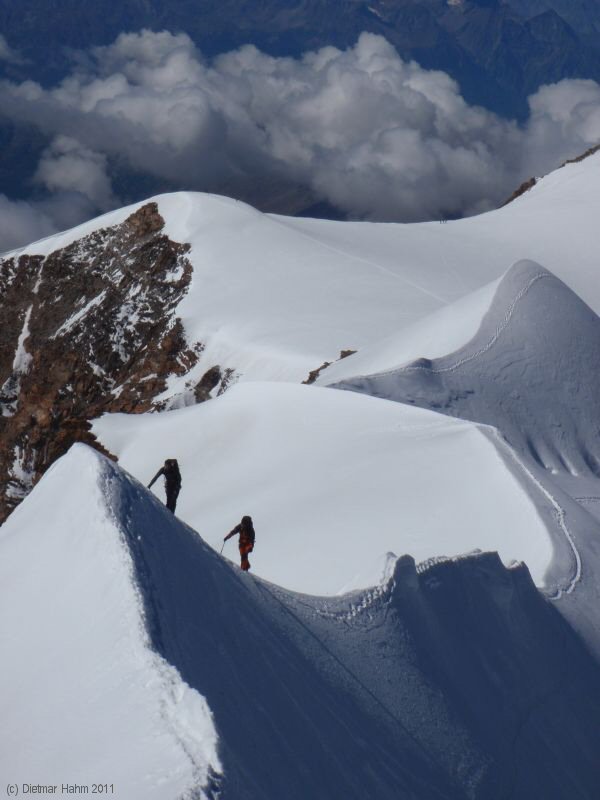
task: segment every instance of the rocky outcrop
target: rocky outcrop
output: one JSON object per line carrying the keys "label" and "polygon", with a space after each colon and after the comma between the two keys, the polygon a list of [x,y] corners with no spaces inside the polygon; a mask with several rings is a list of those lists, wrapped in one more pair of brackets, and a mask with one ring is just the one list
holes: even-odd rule
{"label": "rocky outcrop", "polygon": [[537,179],[535,177],[531,177],[523,182],[510,196],[500,207],[503,207],[508,205],[534,187],[537,183]]}
{"label": "rocky outcrop", "polygon": [[[538,179],[534,177],[530,177],[520,185],[500,207],[508,205],[534,187],[537,183]],[[588,149],[584,152],[577,156],[567,160],[560,165],[560,169],[568,165],[581,162],[593,155],[600,150],[600,145],[596,145]]]}
{"label": "rocky outcrop", "polygon": [[600,150],[600,144],[588,149],[580,155],[567,160],[560,166],[563,167],[569,164],[580,163]]}
{"label": "rocky outcrop", "polygon": [[5,518],[46,468],[77,440],[102,449],[91,434],[88,420],[104,412],[140,413],[154,408],[154,398],[164,390],[169,375],[185,375],[198,360],[201,344],[189,345],[175,309],[189,287],[193,267],[187,257],[188,245],[171,241],[163,232],[164,222],[155,203],[146,204],[119,225],[99,230],[47,256],[21,255],[0,261],[0,522]]}
{"label": "rocky outcrop", "polygon": [[[308,377],[301,383],[306,384],[311,384],[315,382],[322,372],[330,366],[333,362],[326,361],[319,367],[310,371]],[[351,349],[340,350],[340,356],[336,361],[342,360],[356,353],[358,351]]]}

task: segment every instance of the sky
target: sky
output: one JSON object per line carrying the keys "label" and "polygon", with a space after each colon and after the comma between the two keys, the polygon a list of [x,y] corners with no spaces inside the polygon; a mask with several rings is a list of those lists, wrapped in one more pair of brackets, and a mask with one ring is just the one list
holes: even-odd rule
{"label": "sky", "polygon": [[[364,32],[348,50],[326,47],[298,58],[272,57],[249,45],[207,61],[186,34],[143,31],[120,35],[111,45],[95,48],[74,58],[72,72],[55,86],[44,88],[33,82],[0,81],[0,105],[4,118],[36,128],[49,141],[32,174],[30,200],[17,200],[0,194],[0,251],[31,241],[137,198],[119,196],[118,177],[123,171],[148,175],[182,189],[234,194],[243,187],[279,182],[307,187],[315,198],[332,204],[350,218],[406,222],[477,214],[501,204],[526,177],[543,174],[600,141],[600,85],[591,80],[566,80],[541,88],[529,98],[530,115],[523,126],[465,102],[457,83],[444,72],[425,70],[416,63],[404,61],[384,38]],[[0,36],[0,59],[18,61],[20,55]]]}

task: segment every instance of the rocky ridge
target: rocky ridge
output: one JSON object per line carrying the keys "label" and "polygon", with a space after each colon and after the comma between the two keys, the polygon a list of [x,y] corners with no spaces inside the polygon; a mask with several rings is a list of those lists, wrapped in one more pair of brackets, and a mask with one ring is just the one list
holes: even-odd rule
{"label": "rocky ridge", "polygon": [[[187,256],[189,245],[173,242],[163,233],[164,222],[155,203],[148,203],[129,216],[122,224],[98,230],[47,256],[21,254],[0,260],[0,522],[4,520],[50,464],[67,451],[73,442],[82,441],[103,450],[90,431],[89,420],[105,412],[139,413],[162,407],[155,399],[166,387],[169,375],[185,376],[198,361],[202,343],[189,344],[176,310],[190,283],[193,268]],[[197,403],[207,398],[226,378],[218,366],[212,366],[195,387],[189,386]]]}

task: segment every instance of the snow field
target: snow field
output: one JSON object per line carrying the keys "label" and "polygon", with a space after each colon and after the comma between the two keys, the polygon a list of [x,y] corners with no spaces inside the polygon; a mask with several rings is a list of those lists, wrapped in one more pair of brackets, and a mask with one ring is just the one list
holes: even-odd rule
{"label": "snow field", "polygon": [[[383,578],[387,553],[411,554],[418,560],[462,553],[478,548],[498,550],[505,561],[525,560],[539,584],[552,557],[551,541],[534,507],[490,442],[473,425],[391,402],[323,388],[290,384],[248,383],[233,387],[223,396],[203,405],[154,415],[106,415],[93,423],[93,431],[109,450],[118,455],[120,464],[146,484],[165,458],[178,458],[184,482],[176,513],[218,551],[224,536],[247,513],[254,519],[258,542],[250,560],[257,574],[291,590],[326,595],[374,585]],[[224,554],[239,562],[234,541],[226,543]],[[153,488],[162,499],[164,490],[157,483]]]}

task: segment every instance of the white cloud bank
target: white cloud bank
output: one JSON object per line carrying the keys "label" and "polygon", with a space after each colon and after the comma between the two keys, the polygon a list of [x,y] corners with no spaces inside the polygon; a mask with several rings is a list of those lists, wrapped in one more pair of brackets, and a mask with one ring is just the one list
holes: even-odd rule
{"label": "white cloud bank", "polygon": [[19,84],[4,82],[0,85],[2,111],[16,121],[32,123],[55,139],[38,166],[36,179],[54,193],[77,195],[80,208],[93,205],[102,211],[116,202],[109,177],[109,165],[120,165],[170,181],[184,189],[235,191],[237,186],[276,180],[301,184],[355,218],[410,221],[476,213],[500,203],[526,176],[543,173],[600,141],[600,86],[593,81],[568,80],[542,88],[530,98],[531,116],[524,127],[463,101],[457,84],[443,72],[423,70],[416,62],[404,62],[386,39],[364,32],[354,47],[341,51],[330,46],[296,59],[271,57],[248,45],[206,63],[187,34],[144,32],[120,35],[112,45],[94,49],[87,60],[59,85],[48,90],[30,81]]}

